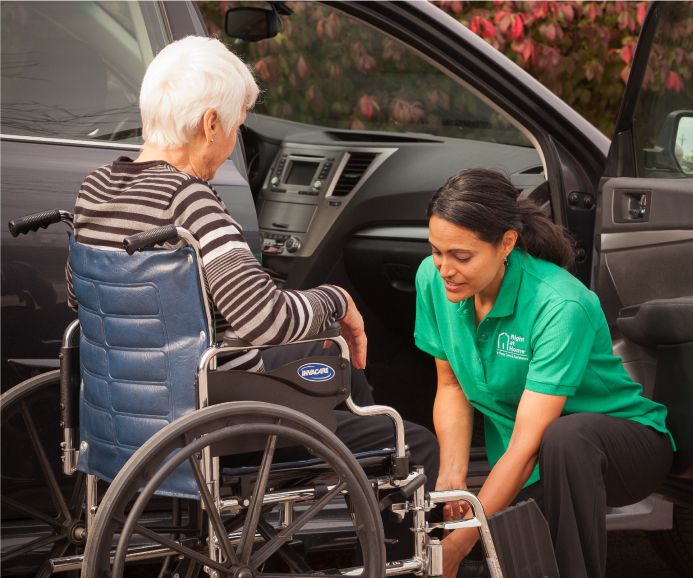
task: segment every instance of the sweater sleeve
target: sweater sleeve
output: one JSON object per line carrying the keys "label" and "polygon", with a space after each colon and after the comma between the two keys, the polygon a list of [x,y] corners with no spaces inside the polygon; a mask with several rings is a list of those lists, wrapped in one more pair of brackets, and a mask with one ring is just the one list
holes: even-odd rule
{"label": "sweater sleeve", "polygon": [[200,243],[203,268],[213,303],[239,337],[255,345],[265,345],[286,343],[315,335],[346,314],[347,303],[340,290],[329,284],[305,291],[279,289],[252,254],[244,238],[241,228],[224,209],[214,190],[204,183],[196,181],[185,186],[176,194],[173,207],[175,223],[189,230]]}

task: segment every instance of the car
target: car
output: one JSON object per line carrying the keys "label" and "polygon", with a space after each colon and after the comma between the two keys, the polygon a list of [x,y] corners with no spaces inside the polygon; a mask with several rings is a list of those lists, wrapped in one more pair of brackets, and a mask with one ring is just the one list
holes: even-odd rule
{"label": "car", "polygon": [[[426,207],[433,192],[452,174],[466,167],[489,166],[504,171],[516,186],[573,234],[578,257],[572,273],[598,294],[611,329],[615,350],[645,393],[668,405],[670,426],[678,445],[674,470],[658,493],[638,504],[610,512],[609,528],[648,530],[674,567],[685,569],[693,554],[693,284],[693,77],[689,72],[676,91],[661,83],[662,63],[691,57],[691,2],[652,3],[645,20],[612,140],[607,137],[535,79],[431,2],[258,3],[228,10],[224,23],[232,48],[254,67],[264,94],[242,128],[237,149],[213,182],[269,273],[285,288],[302,288],[328,281],[350,289],[365,317],[369,338],[368,376],[377,401],[397,407],[404,417],[430,426],[436,376],[432,361],[412,344],[417,264],[429,253]],[[136,154],[141,138],[137,108],[138,84],[149,60],[166,43],[189,34],[208,34],[200,8],[192,2],[14,2],[2,4],[2,210],[5,220],[40,210],[72,207],[82,176],[119,156]],[[61,232],[52,230],[19,240],[2,231],[2,390],[32,375],[54,367],[62,330],[73,316],[67,308],[63,269],[67,244]],[[480,486],[488,470],[481,430],[476,427],[470,484]],[[3,477],[9,471],[10,457],[19,453],[3,451]]]}

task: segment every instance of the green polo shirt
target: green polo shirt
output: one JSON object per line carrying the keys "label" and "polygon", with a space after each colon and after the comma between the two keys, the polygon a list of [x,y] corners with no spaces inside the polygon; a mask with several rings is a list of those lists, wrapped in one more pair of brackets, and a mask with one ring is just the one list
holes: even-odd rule
{"label": "green polo shirt", "polygon": [[[417,299],[415,342],[419,348],[435,357],[449,362],[469,402],[484,415],[487,454],[491,465],[495,464],[508,447],[520,398],[524,390],[568,397],[562,414],[595,412],[636,421],[668,434],[665,424],[666,407],[641,396],[641,385],[631,380],[620,359],[613,354],[611,336],[597,296],[572,275],[558,266],[515,249],[511,254],[496,302],[485,318],[476,327],[473,297],[455,304],[446,298],[444,284],[430,257],[423,261],[416,275]],[[537,466],[525,485],[533,483],[539,479]]]}

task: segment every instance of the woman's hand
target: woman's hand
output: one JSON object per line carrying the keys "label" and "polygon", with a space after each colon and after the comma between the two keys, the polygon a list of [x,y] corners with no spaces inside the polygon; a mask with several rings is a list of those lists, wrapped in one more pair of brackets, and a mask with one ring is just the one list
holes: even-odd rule
{"label": "woman's hand", "polygon": [[339,287],[347,302],[347,311],[344,317],[339,321],[341,328],[341,333],[348,344],[351,356],[351,362],[354,367],[358,369],[364,369],[366,364],[367,348],[367,339],[365,331],[364,321],[353,300],[349,293],[341,287]]}
{"label": "woman's hand", "polygon": [[[466,476],[462,474],[454,474],[441,472],[436,480],[435,491],[456,490],[467,490]],[[469,504],[463,501],[444,503],[443,510],[443,520],[448,521],[462,519],[469,508]]]}
{"label": "woman's hand", "polygon": [[467,528],[455,530],[442,540],[443,552],[443,578],[456,578],[459,567],[462,561],[470,552],[478,538],[478,534],[475,528]]}

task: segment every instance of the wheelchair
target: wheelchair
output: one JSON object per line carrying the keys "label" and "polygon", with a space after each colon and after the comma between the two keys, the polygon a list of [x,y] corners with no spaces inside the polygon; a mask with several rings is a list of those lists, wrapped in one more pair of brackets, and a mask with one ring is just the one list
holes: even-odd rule
{"label": "wheelchair", "polygon": [[[463,490],[425,492],[422,467],[410,466],[402,419],[394,409],[379,405],[360,407],[351,399],[349,350],[336,328],[301,343],[331,341],[339,353],[300,359],[263,373],[217,369],[219,358],[256,347],[227,332],[220,340],[215,336],[213,311],[208,300],[197,242],[187,230],[171,225],[123,239],[124,250],[107,250],[83,246],[70,237],[73,284],[80,307],[79,318],[66,328],[60,352],[60,370],[35,379],[25,391],[44,391],[55,386],[59,374],[61,473],[77,480],[71,501],[61,499],[59,516],[52,521],[60,538],[33,544],[77,544],[79,548],[52,548],[39,575],[80,570],[83,577],[128,576],[144,561],[158,561],[160,577],[266,578],[337,575],[377,577],[409,574],[442,576],[442,544],[431,532],[477,527],[491,577],[503,577],[483,508],[474,494]],[[395,447],[353,455],[335,434],[334,408],[341,403],[358,416],[386,415],[392,420]],[[381,513],[385,510],[402,521],[413,533],[413,552],[409,558],[387,561]],[[59,222],[72,226],[72,214],[56,210],[26,216],[8,224],[14,237]],[[461,520],[432,522],[428,515],[440,505],[457,500],[468,502],[472,516]],[[19,384],[0,399],[3,412],[22,406]],[[332,529],[333,540],[311,539],[311,530],[319,527]],[[45,451],[39,448],[41,466],[47,477],[50,472]],[[60,495],[57,481],[49,476],[48,492]],[[25,419],[34,443],[39,436],[34,423]],[[31,506],[2,502],[30,514]],[[167,243],[177,248],[154,248]]]}

